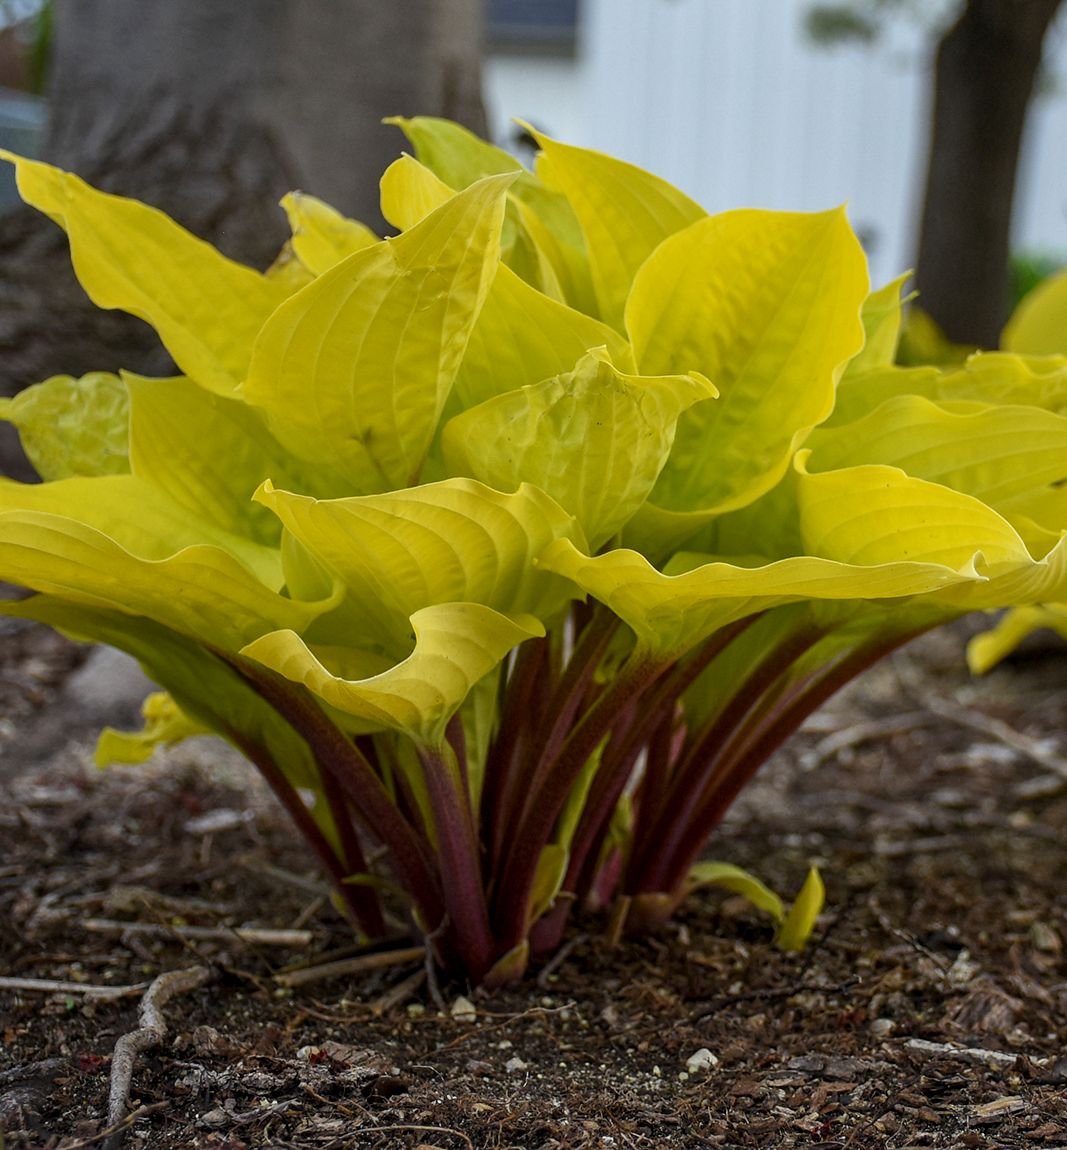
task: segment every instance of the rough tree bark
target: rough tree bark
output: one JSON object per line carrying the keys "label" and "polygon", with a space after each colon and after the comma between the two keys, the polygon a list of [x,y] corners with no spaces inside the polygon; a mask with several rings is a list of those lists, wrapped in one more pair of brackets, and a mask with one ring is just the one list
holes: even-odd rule
{"label": "rough tree bark", "polygon": [[[50,119],[42,157],[80,174],[98,186],[155,204],[235,258],[263,267],[274,258],[287,233],[277,200],[291,188],[303,188],[375,226],[380,225],[376,184],[383,168],[401,151],[401,136],[379,122],[384,115],[446,115],[484,133],[480,70],[484,0],[407,0],[401,5],[365,0],[55,0],[55,38],[50,80]],[[152,331],[132,318],[93,309],[72,277],[64,236],[51,223],[25,208],[0,217],[0,395],[55,374],[124,368],[149,373],[169,369]],[[20,469],[11,437],[0,443],[0,471]]]}
{"label": "rough tree bark", "polygon": [[953,342],[984,347],[996,347],[1007,312],[1011,221],[1017,169],[1027,113],[1041,63],[1046,32],[1062,0],[968,0],[960,17],[941,40],[937,51],[933,119],[916,276],[921,305]]}

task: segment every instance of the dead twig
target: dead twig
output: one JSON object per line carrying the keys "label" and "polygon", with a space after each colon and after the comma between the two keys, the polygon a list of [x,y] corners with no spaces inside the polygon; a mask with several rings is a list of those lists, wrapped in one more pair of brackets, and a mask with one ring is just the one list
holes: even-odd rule
{"label": "dead twig", "polygon": [[378,1016],[407,1002],[421,986],[426,979],[425,969],[419,969],[380,996],[369,1005],[372,1015]]}
{"label": "dead twig", "polygon": [[425,953],[425,947],[418,946],[363,955],[356,957],[307,967],[274,976],[274,982],[282,987],[291,988],[326,979],[345,976],[412,962],[422,959]]}
{"label": "dead twig", "polygon": [[217,941],[224,942],[237,940],[250,945],[263,945],[289,947],[301,947],[310,945],[314,939],[314,932],[307,930],[275,929],[269,928],[213,927],[148,923],[92,918],[84,921],[83,927],[93,933],[128,935],[172,936],[200,941]]}
{"label": "dead twig", "polygon": [[124,986],[109,986],[43,979],[8,977],[0,977],[0,990],[12,990],[18,992],[33,992],[75,994],[83,994],[91,997],[106,999],[127,997],[143,993],[150,984],[146,982]]}
{"label": "dead twig", "polygon": [[577,947],[588,940],[588,935],[584,933],[579,933],[562,945],[539,972],[536,979],[538,986],[542,988],[548,988],[551,976],[558,970]]}
{"label": "dead twig", "polygon": [[161,1102],[144,1105],[129,1114],[117,1125],[110,1125],[98,1133],[85,1139],[64,1145],[62,1150],[79,1150],[124,1132],[136,1122],[142,1118],[170,1107],[172,1101],[166,1100]]}
{"label": "dead twig", "polygon": [[126,1114],[134,1067],[138,1054],[161,1043],[166,1033],[166,1025],[161,1009],[171,998],[191,991],[206,983],[213,975],[207,966],[197,966],[163,973],[152,982],[142,999],[139,1011],[139,1028],[121,1036],[116,1042],[112,1059],[109,1095],[108,1124],[115,1129],[105,1144],[106,1150],[118,1150],[126,1125]]}

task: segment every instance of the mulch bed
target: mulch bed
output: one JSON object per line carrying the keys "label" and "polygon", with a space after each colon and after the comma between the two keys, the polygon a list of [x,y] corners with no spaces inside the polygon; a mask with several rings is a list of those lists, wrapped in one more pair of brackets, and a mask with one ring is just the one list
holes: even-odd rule
{"label": "mulch bed", "polygon": [[[1060,649],[1039,650],[975,683],[962,668],[962,634],[950,630],[901,653],[833,702],[763,773],[712,844],[711,856],[752,868],[779,891],[793,892],[814,860],[828,882],[828,904],[812,945],[799,956],[775,951],[766,921],[735,898],[699,892],[667,933],[607,946],[600,920],[579,921],[555,959],[520,985],[486,996],[434,981],[418,958],[292,985],[285,972],[359,958],[309,858],[253,772],[218,742],[197,739],[141,768],[97,772],[82,736],[30,763],[20,753],[20,732],[64,719],[55,691],[85,653],[36,627],[6,624],[0,643],[0,976],[70,984],[39,990],[0,988],[0,1142],[4,1150],[112,1147],[338,1150],[342,1148],[625,1148],[1067,1147],[1067,757],[1067,660]],[[136,1029],[143,992],[161,972],[203,966],[210,980],[163,1002],[164,1040],[135,1058],[129,1107],[135,1118],[108,1135],[108,1094],[116,1039]]]}

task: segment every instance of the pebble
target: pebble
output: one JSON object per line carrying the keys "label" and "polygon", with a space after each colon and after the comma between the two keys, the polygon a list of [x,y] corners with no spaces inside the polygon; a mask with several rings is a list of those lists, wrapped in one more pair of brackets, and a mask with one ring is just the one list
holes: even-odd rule
{"label": "pebble", "polygon": [[454,1002],[450,1010],[451,1016],[459,1021],[467,1023],[475,1023],[477,1016],[477,1012],[475,1006],[469,999],[464,996],[459,996]]}
{"label": "pebble", "polygon": [[686,1060],[686,1070],[691,1075],[708,1071],[719,1065],[719,1058],[707,1048],[700,1048]]}
{"label": "pebble", "polygon": [[884,1017],[874,1018],[870,1024],[870,1030],[873,1036],[877,1038],[886,1038],[893,1034],[896,1029],[896,1022],[892,1019]]}
{"label": "pebble", "polygon": [[514,1056],[505,1063],[505,1070],[509,1073],[516,1073],[524,1071],[528,1069],[527,1063],[517,1056]]}

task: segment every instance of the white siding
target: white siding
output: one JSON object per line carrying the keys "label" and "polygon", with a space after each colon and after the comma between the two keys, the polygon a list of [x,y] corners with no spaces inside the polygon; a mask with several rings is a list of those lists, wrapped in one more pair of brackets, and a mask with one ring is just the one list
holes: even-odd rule
{"label": "white siding", "polygon": [[[532,119],[558,137],[619,155],[669,178],[712,211],[745,206],[816,211],[848,200],[852,223],[869,244],[874,281],[881,282],[912,265],[922,186],[932,45],[919,28],[902,19],[877,46],[813,47],[803,34],[802,19],[810,0],[586,0],[577,59],[500,57],[490,60],[487,85],[496,138],[506,140],[506,118],[517,115]],[[1015,242],[1022,248],[1067,252],[1067,18],[1050,36],[1050,85],[1035,103],[1021,171]]]}

